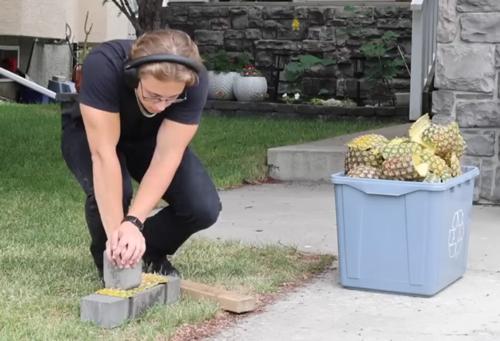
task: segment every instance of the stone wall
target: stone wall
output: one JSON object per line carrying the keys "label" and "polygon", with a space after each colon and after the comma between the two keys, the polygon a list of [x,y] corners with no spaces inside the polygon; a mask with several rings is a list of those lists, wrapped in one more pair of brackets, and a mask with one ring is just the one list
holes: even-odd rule
{"label": "stone wall", "polygon": [[[216,3],[194,4],[171,3],[162,14],[163,25],[187,31],[196,40],[203,54],[223,49],[229,52],[248,52],[254,57],[256,65],[265,75],[268,80],[271,96],[275,95],[278,71],[273,71],[274,67],[283,68],[290,57],[305,54],[312,54],[322,58],[334,58],[338,64],[333,66],[316,68],[307,73],[302,82],[303,93],[307,96],[317,96],[321,91],[332,97],[343,97],[356,98],[358,94],[358,79],[360,76],[355,74],[354,58],[360,56],[359,49],[362,44],[379,37],[387,31],[392,31],[400,35],[399,42],[408,58],[411,50],[411,14],[408,3],[390,6],[364,6],[350,7],[302,3]],[[394,91],[409,91],[409,77],[403,66],[400,73],[392,85]],[[374,88],[361,78],[359,89],[362,98],[368,97]],[[290,91],[290,85],[285,82],[284,76],[281,71],[278,93]],[[299,26],[297,30],[292,29],[294,18],[299,20]],[[282,62],[278,65],[278,55]]]}
{"label": "stone wall", "polygon": [[464,163],[479,166],[481,173],[477,183],[475,196],[476,200],[500,203],[500,53],[500,0],[440,0],[440,18],[438,30],[438,42],[435,87],[439,89],[433,93],[433,111],[437,120],[457,119],[468,145]]}
{"label": "stone wall", "polygon": [[249,102],[218,100],[208,100],[203,113],[216,116],[226,116],[233,117],[237,116],[244,117],[250,117],[254,116],[271,118],[275,117],[284,118],[319,119],[326,120],[349,119],[371,119],[379,121],[398,122],[407,122],[408,118],[408,112],[407,107],[377,107],[373,106],[367,107],[341,107],[325,106],[306,104],[290,104],[271,102]]}

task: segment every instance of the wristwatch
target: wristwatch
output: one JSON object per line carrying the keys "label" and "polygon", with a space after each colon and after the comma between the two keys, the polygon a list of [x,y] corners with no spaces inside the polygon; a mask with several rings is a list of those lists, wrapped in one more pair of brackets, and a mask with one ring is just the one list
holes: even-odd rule
{"label": "wristwatch", "polygon": [[144,224],[136,217],[131,215],[128,215],[123,218],[122,223],[127,221],[133,224],[142,232],[144,228]]}

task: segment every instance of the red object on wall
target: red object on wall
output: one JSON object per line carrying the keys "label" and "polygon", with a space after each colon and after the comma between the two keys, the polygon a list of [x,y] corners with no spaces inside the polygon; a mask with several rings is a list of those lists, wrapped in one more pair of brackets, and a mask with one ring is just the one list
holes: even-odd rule
{"label": "red object on wall", "polygon": [[1,64],[2,66],[2,67],[11,72],[16,72],[17,68],[17,58],[15,57],[8,57],[4,59],[3,59]]}
{"label": "red object on wall", "polygon": [[73,70],[72,76],[72,80],[75,84],[76,91],[79,92],[80,92],[81,81],[82,79],[82,64],[76,64]]}

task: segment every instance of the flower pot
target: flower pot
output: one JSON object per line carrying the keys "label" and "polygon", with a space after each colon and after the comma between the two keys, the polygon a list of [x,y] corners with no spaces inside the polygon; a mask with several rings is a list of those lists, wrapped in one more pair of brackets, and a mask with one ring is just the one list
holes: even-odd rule
{"label": "flower pot", "polygon": [[235,80],[233,92],[235,96],[238,101],[261,101],[265,99],[267,94],[267,81],[265,77],[261,76],[240,76]]}
{"label": "flower pot", "polygon": [[233,91],[233,87],[235,79],[239,74],[235,72],[220,72],[208,71],[208,99],[227,100],[234,99]]}

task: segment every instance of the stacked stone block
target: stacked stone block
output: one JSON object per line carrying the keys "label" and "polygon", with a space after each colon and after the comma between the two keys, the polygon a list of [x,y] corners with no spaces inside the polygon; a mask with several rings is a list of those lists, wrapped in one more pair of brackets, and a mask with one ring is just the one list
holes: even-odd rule
{"label": "stacked stone block", "polygon": [[[167,276],[167,282],[158,284],[152,287],[145,289],[140,289],[130,297],[119,297],[102,294],[98,292],[82,298],[80,308],[80,316],[82,321],[87,322],[92,322],[97,325],[104,328],[113,328],[122,324],[128,320],[136,318],[154,304],[172,304],[179,300],[181,292],[180,287],[180,278]],[[122,290],[126,290],[138,288],[141,283],[142,275],[142,261],[138,262],[134,267],[121,269],[110,262],[104,251],[103,258],[103,275],[105,288],[109,288]]]}
{"label": "stacked stone block", "polygon": [[[352,6],[348,8],[337,5],[301,3],[215,3],[195,4],[171,3],[162,13],[162,25],[183,30],[193,36],[198,44],[202,53],[208,53],[223,49],[229,52],[247,52],[253,55],[257,67],[264,72],[270,85],[274,84],[276,75],[271,72],[279,54],[285,63],[292,55],[311,54],[324,58],[333,58],[339,63],[335,66],[319,67],[306,73],[301,85],[303,94],[310,96],[317,96],[321,90],[326,91],[325,95],[355,98],[357,94],[357,80],[354,74],[353,57],[360,55],[359,49],[362,44],[374,38],[380,37],[389,30],[400,35],[400,43],[408,55],[411,49],[411,14],[408,3],[391,6]],[[409,78],[403,67],[401,74],[394,80],[393,87],[396,92],[409,91]],[[365,79],[361,79],[361,98],[368,98],[372,90]],[[281,74],[279,93],[287,92],[291,87]],[[293,19],[298,19],[300,24],[297,30],[292,29]],[[274,92],[273,85],[269,91]]]}
{"label": "stacked stone block", "polygon": [[500,64],[500,0],[440,0],[440,9],[435,86],[438,90],[433,93],[433,111],[437,120],[457,120],[462,130],[468,145],[464,163],[479,166],[481,173],[476,185],[475,200],[500,203],[500,197]]}
{"label": "stacked stone block", "polygon": [[171,304],[178,301],[181,294],[180,279],[176,277],[168,277],[167,283],[157,285],[138,293],[132,297],[117,297],[99,294],[95,293],[82,298],[80,306],[80,316],[82,321],[87,322],[91,322],[103,328],[113,328],[119,326],[127,321],[137,317],[155,304]]}

